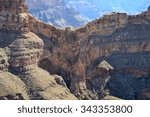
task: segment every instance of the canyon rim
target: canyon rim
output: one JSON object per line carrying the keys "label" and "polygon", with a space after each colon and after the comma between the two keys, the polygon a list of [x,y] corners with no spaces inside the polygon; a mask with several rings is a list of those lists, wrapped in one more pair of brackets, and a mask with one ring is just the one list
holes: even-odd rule
{"label": "canyon rim", "polygon": [[102,17],[91,22],[82,27],[75,29],[70,28],[60,29],[45,23],[37,19],[28,13],[28,9],[25,0],[0,0],[0,99],[19,100],[23,99],[40,100],[78,100],[76,99],[85,100],[98,100],[103,99],[107,100],[116,99],[124,99],[128,100],[135,99],[150,99],[150,20],[150,7],[144,12],[138,15],[128,15],[125,13],[115,13],[107,14]]}

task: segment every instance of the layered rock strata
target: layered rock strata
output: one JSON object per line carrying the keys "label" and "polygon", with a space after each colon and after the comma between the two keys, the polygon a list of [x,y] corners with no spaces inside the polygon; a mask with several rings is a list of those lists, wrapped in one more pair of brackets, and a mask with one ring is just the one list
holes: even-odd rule
{"label": "layered rock strata", "polygon": [[[89,99],[91,95],[87,96],[92,93],[86,93],[87,88],[93,85],[89,86],[89,80],[93,80],[94,76],[94,72],[98,65],[104,60],[111,64],[114,70],[108,70],[108,74],[111,78],[110,83],[108,87],[110,90],[111,94],[120,97],[124,99],[135,99],[134,94],[139,91],[149,87],[148,85],[142,82],[149,82],[148,76],[149,74],[149,62],[148,58],[150,49],[149,46],[149,42],[150,34],[149,36],[150,26],[150,13],[149,8],[148,10],[139,15],[133,16],[129,16],[124,13],[115,13],[109,14],[88,24],[84,27],[74,30],[67,28],[64,30],[57,29],[41,22],[30,16],[32,24],[29,26],[31,30],[37,33],[44,41],[45,45],[44,50],[45,56],[43,56],[39,62],[39,66],[53,74],[58,74],[64,77],[65,80],[72,91],[78,97]],[[127,91],[123,94],[120,94],[117,90],[124,85],[124,89],[121,89]],[[116,74],[120,74],[125,79],[115,79],[119,76]],[[48,62],[45,62],[50,64],[45,66],[44,60]],[[101,83],[100,81],[97,87],[101,87]],[[118,82],[119,84],[124,83],[118,87]],[[84,88],[81,88],[83,84]],[[79,84],[75,86],[74,84]],[[138,86],[136,85],[138,82]],[[80,89],[76,88],[79,87]]]}
{"label": "layered rock strata", "polygon": [[[64,85],[58,84],[55,79],[53,75],[52,77],[47,71],[40,69],[37,64],[43,52],[43,48],[44,44],[42,39],[41,39],[35,34],[29,31],[29,25],[27,9],[26,5],[24,4],[24,0],[1,0],[1,9],[0,13],[1,17],[3,17],[1,21],[0,22],[1,26],[0,27],[0,32],[1,34],[7,36],[5,37],[1,36],[0,39],[2,42],[1,47],[3,47],[0,57],[1,62],[0,67],[1,72],[0,73],[0,77],[1,81],[0,82],[1,86],[0,91],[0,98],[3,99],[76,99],[76,97],[71,94],[68,88]],[[6,42],[8,41],[9,43]]]}
{"label": "layered rock strata", "polygon": [[16,76],[9,72],[8,73],[8,69],[9,63],[8,65],[8,60],[5,49],[0,49],[0,99],[21,99],[19,100],[24,99],[29,99],[29,97],[27,93],[27,90],[25,85],[21,80],[20,78]]}
{"label": "layered rock strata", "polygon": [[[1,60],[0,67],[1,73],[6,73],[11,74],[17,81],[13,84],[20,83],[18,86],[25,87],[23,95],[19,90],[12,91],[10,90],[7,92],[15,92],[12,94],[2,92],[1,95],[2,98],[8,98],[10,94],[13,99],[19,98],[20,99],[76,99],[75,95],[79,99],[108,99],[109,95],[112,95],[123,99],[149,99],[150,77],[149,79],[150,63],[149,59],[150,53],[150,45],[149,41],[150,37],[150,9],[136,16],[129,16],[123,13],[115,13],[109,14],[88,24],[84,27],[77,29],[70,29],[69,27],[64,30],[58,29],[42,22],[27,13],[27,10],[23,0],[1,0],[0,9],[0,31],[1,36],[0,39],[0,47],[2,52],[0,60]],[[6,82],[2,82],[5,88]],[[5,89],[13,89],[13,88],[6,87]],[[70,92],[71,91],[75,96],[73,96]],[[11,8],[13,12],[9,12]],[[14,89],[22,89],[18,87]],[[5,16],[11,17],[9,19]]]}
{"label": "layered rock strata", "polygon": [[128,16],[127,14],[117,13],[113,13],[105,16],[95,21],[88,24],[84,27],[76,30],[79,38],[81,38],[81,50],[82,60],[86,68],[86,73],[88,78],[92,78],[90,77],[93,76],[94,69],[98,66],[101,61],[106,60],[115,69],[109,73],[111,77],[107,87],[112,95],[125,99],[139,99],[134,95],[140,92],[145,91],[144,89],[150,89],[149,82],[150,82],[149,75],[149,62],[150,40],[149,42],[150,36],[149,34],[150,30],[150,10],[147,11],[135,16]]}

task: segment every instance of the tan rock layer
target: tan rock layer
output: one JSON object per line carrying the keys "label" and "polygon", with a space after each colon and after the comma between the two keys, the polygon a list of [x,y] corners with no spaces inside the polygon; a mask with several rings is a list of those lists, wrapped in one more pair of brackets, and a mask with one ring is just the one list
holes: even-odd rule
{"label": "tan rock layer", "polygon": [[28,26],[28,22],[27,7],[25,3],[24,4],[24,0],[0,0],[0,29],[7,30],[14,30],[29,31]]}
{"label": "tan rock layer", "polygon": [[[40,38],[35,34],[29,31],[29,17],[27,12],[27,8],[24,2],[26,2],[23,0],[1,0],[0,3],[0,28],[1,34],[7,35],[5,34],[11,32],[16,36],[14,37],[10,37],[10,40],[6,40],[9,41],[11,40],[11,38],[15,38],[13,42],[7,45],[8,46],[0,50],[0,99],[46,99],[44,100],[51,99],[77,99],[73,94],[72,95],[66,86],[66,85],[59,84],[55,81],[57,80],[47,72],[38,67],[38,62],[43,52],[43,48],[44,44],[42,39]],[[6,41],[5,38],[8,39],[5,37],[1,37],[0,35],[0,41]],[[8,71],[9,68],[9,73]]]}
{"label": "tan rock layer", "polygon": [[[149,52],[150,50],[149,40],[146,40],[140,44],[140,40],[133,40],[131,44],[121,38],[125,36],[115,38],[115,40],[111,39],[108,43],[106,39],[99,39],[93,42],[94,36],[110,36],[116,32],[117,30],[126,28],[129,25],[143,25],[150,26],[150,10],[146,11],[139,15],[133,16],[129,16],[124,13],[114,13],[106,15],[101,18],[89,23],[85,26],[75,30],[71,30],[70,28],[62,29],[58,29],[54,27],[44,23],[36,19],[29,14],[28,15],[26,4],[25,6],[24,0],[0,0],[0,30],[8,30],[6,31],[14,30],[22,33],[17,37],[15,41],[5,48],[8,56],[9,68],[13,74],[17,74],[22,80],[27,88],[27,92],[31,99],[37,99],[34,97],[38,97],[38,99],[76,99],[64,86],[58,85],[54,78],[45,71],[39,68],[38,64],[42,63],[40,67],[44,68],[42,60],[47,60],[48,62],[46,70],[54,74],[60,73],[61,75],[65,74],[65,78],[69,83],[70,86],[68,86],[75,95],[80,99],[91,99],[89,92],[87,91],[86,82],[87,77],[92,78],[92,75],[88,75],[87,70],[88,66],[94,61],[98,58],[103,56],[107,57],[112,55],[116,53],[124,53]],[[0,65],[1,72],[4,72],[4,68],[8,66],[4,60],[3,53]],[[97,71],[91,70],[89,74],[95,73],[97,75]],[[107,74],[109,74],[108,70],[102,69]],[[130,71],[135,73],[135,70],[128,70]],[[97,47],[96,44],[101,44]],[[42,79],[41,77],[46,77]],[[33,33],[29,32],[32,31]],[[36,33],[37,35],[33,34]]]}
{"label": "tan rock layer", "polygon": [[[150,10],[146,11],[141,14],[133,16],[128,16],[127,14],[123,13],[114,13],[106,15],[101,18],[89,23],[85,26],[78,29],[73,30],[69,30],[69,33],[77,35],[75,36],[76,40],[75,43],[69,44],[71,43],[67,43],[68,32],[68,28],[64,29],[66,30],[57,29],[47,24],[41,22],[31,16],[29,17],[30,21],[30,27],[29,25],[31,31],[42,34],[49,38],[49,40],[53,39],[57,40],[59,46],[55,48],[52,52],[49,53],[45,52],[46,54],[40,59],[46,58],[47,57],[49,61],[51,61],[55,67],[55,70],[52,72],[51,67],[47,67],[47,69],[51,70],[49,72],[56,73],[58,72],[60,67],[69,74],[71,74],[69,78],[67,79],[71,79],[71,87],[70,89],[74,92],[83,92],[78,90],[81,88],[82,89],[81,85],[79,86],[80,83],[84,85],[85,84],[80,82],[79,83],[78,78],[82,81],[85,82],[85,79],[91,79],[91,74],[90,77],[86,71],[88,66],[89,65],[98,58],[103,56],[108,57],[114,54],[119,53],[119,54],[129,52],[127,53],[148,52],[150,51],[150,44],[148,39],[141,43],[141,41],[137,40],[132,40],[132,42],[128,43],[129,40],[123,40],[123,38],[121,37],[125,37],[129,35],[128,34],[115,38],[115,40],[99,39],[93,41],[94,36],[98,35],[103,36],[109,36],[113,34],[117,30],[126,28],[129,25],[140,25],[149,26],[150,24]],[[75,58],[78,54],[79,56],[76,61],[73,65],[68,60],[68,58]],[[132,73],[134,75],[135,73],[129,70],[128,73]],[[141,76],[144,72],[143,72],[136,76]],[[72,36],[68,38],[71,40]],[[93,72],[92,70],[90,74],[94,73]],[[97,47],[96,44],[100,44]],[[132,70],[132,71],[136,71],[137,70]],[[78,84],[76,85],[72,85],[73,84]],[[126,37],[129,38],[131,37]],[[130,68],[133,69],[135,68]],[[86,90],[86,85],[85,88]]]}

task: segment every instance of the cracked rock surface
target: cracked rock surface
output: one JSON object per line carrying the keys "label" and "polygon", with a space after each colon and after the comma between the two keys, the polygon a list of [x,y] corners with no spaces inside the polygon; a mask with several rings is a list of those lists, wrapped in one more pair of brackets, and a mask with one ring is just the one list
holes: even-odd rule
{"label": "cracked rock surface", "polygon": [[114,13],[105,15],[101,18],[89,23],[85,26],[77,29],[72,29],[68,27],[65,29],[58,29],[50,25],[44,23],[38,20],[29,14],[27,10],[27,6],[25,5],[24,0],[0,0],[0,75],[0,99],[150,99],[150,58],[150,9],[138,15],[130,16],[124,13]]}

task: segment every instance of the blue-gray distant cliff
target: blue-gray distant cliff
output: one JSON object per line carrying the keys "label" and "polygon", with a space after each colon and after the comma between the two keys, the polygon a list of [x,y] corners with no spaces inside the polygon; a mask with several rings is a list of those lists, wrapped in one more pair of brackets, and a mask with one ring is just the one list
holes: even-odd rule
{"label": "blue-gray distant cliff", "polygon": [[41,20],[45,22],[53,25],[59,27],[65,27],[69,26],[73,27],[77,27],[85,24],[85,20],[81,17],[79,13],[74,10],[74,9],[69,6],[65,4],[64,0],[26,0],[27,3],[29,7],[29,11],[32,15]]}

